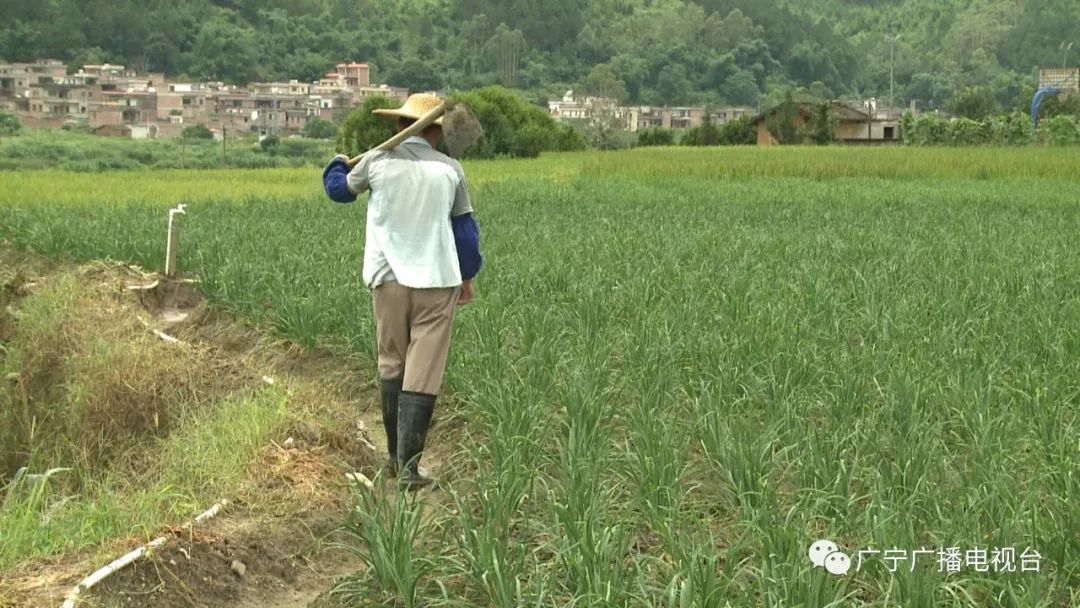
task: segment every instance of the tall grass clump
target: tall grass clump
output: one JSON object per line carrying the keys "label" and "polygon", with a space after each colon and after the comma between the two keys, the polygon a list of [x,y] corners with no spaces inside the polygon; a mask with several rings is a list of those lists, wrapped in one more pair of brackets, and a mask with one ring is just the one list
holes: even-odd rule
{"label": "tall grass clump", "polygon": [[372,592],[387,602],[400,602],[406,608],[413,608],[424,604],[425,587],[433,582],[425,576],[436,568],[435,557],[426,554],[422,544],[424,536],[433,532],[433,527],[424,520],[424,502],[414,500],[406,493],[390,495],[384,492],[375,493],[361,487],[356,493],[358,503],[351,512],[345,530],[352,541],[347,545],[362,561],[365,567],[362,574],[344,582],[335,588],[335,594],[353,605],[372,601]]}
{"label": "tall grass clump", "polygon": [[116,465],[108,469],[84,465],[49,468],[49,462],[57,460],[52,452],[37,451],[0,491],[0,568],[10,567],[32,557],[81,550],[110,539],[137,536],[152,538],[165,525],[181,523],[225,496],[235,496],[253,470],[263,449],[288,420],[284,397],[269,389],[246,397],[237,397],[221,402],[211,413],[183,419],[173,434],[127,452],[128,466]]}

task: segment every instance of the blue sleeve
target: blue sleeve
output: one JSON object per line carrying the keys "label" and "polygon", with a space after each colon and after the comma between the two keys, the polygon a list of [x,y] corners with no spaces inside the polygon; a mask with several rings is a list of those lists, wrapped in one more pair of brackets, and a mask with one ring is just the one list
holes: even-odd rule
{"label": "blue sleeve", "polygon": [[349,190],[347,178],[350,169],[344,160],[340,158],[335,158],[325,169],[323,175],[324,190],[330,199],[339,203],[349,203],[356,200],[357,196]]}
{"label": "blue sleeve", "polygon": [[479,246],[479,228],[471,212],[450,218],[453,230],[461,274],[463,280],[471,280],[478,274],[483,264],[483,260]]}

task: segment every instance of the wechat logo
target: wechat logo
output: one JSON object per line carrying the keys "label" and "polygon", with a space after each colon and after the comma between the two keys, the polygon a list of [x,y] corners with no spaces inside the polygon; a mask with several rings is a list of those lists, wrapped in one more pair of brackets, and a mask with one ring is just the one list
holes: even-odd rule
{"label": "wechat logo", "polygon": [[819,540],[810,546],[808,554],[810,560],[815,567],[822,567],[831,574],[838,576],[843,576],[847,574],[851,567],[851,559],[847,554],[840,551],[838,547],[834,542],[827,540]]}

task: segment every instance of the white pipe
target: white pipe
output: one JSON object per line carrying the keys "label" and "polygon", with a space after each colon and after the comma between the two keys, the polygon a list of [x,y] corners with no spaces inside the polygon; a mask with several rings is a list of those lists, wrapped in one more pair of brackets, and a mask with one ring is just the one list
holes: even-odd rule
{"label": "white pipe", "polygon": [[156,329],[150,330],[158,337],[164,341],[169,343],[176,344],[182,344],[182,342],[176,338],[168,335]]}
{"label": "white pipe", "polygon": [[168,229],[166,249],[166,262],[165,275],[171,278],[175,273],[175,257],[176,253],[174,249],[175,245],[174,218],[175,214],[186,214],[186,204],[179,204],[176,208],[172,209],[168,212]]}
{"label": "white pipe", "polygon": [[357,472],[353,473],[348,473],[344,476],[351,481],[357,482],[361,484],[365,487],[370,491],[374,491],[374,484],[371,480],[361,473]]}
{"label": "white pipe", "polygon": [[[96,585],[109,576],[129,565],[143,556],[150,550],[162,545],[168,540],[168,536],[162,536],[128,553],[96,571],[88,576],[75,586],[67,595],[61,608],[74,608],[80,594]],[[202,523],[218,514],[228,503],[228,499],[223,499],[209,509],[198,516],[190,523],[189,527]]]}
{"label": "white pipe", "polygon": [[228,499],[222,499],[220,502],[214,505],[209,509],[195,518],[193,524],[200,524],[211,518],[215,517],[228,503]]}
{"label": "white pipe", "polygon": [[155,548],[163,544],[168,539],[164,536],[156,539],[145,545],[138,548],[119,558],[88,576],[73,589],[66,598],[62,608],[73,608],[79,594],[84,590],[88,590],[109,576],[125,567],[143,556],[147,550]]}
{"label": "white pipe", "polygon": [[159,280],[155,280],[151,283],[146,285],[128,285],[126,289],[134,291],[141,290],[150,290],[156,288],[159,284]]}
{"label": "white pipe", "polygon": [[149,322],[139,315],[137,319],[148,329],[158,337],[167,343],[176,344],[182,346],[186,346],[188,344],[178,339],[152,327]]}

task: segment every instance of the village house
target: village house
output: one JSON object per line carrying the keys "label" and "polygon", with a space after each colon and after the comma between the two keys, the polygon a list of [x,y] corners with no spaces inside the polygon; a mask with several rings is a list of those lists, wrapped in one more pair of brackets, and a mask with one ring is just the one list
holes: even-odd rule
{"label": "village house", "polygon": [[632,132],[653,128],[660,128],[682,130],[703,126],[707,115],[710,122],[717,125],[721,125],[753,114],[753,109],[744,107],[659,107],[642,106],[626,109],[626,129]]}
{"label": "village house", "polygon": [[[834,125],[833,140],[839,143],[860,144],[882,144],[895,143],[900,140],[900,120],[902,112],[896,109],[880,107],[875,99],[871,99],[860,106],[838,101],[827,102],[829,106],[829,116]],[[778,114],[785,106],[781,104],[756,116],[757,142],[759,146],[777,145],[779,142],[775,134],[770,131],[770,119]],[[795,102],[793,122],[797,130],[802,131],[811,119],[817,106],[813,103],[805,102]]]}
{"label": "village house", "polygon": [[713,124],[722,124],[741,117],[753,115],[752,108],[736,107],[721,107],[717,108],[689,107],[618,106],[616,100],[608,98],[588,96],[582,97],[577,96],[571,91],[567,91],[562,99],[548,102],[550,116],[559,121],[589,121],[611,118],[620,122],[625,130],[632,132],[652,128],[661,128],[681,130],[698,127],[704,124],[707,113]]}
{"label": "village house", "polygon": [[167,84],[157,89],[157,114],[156,118],[159,123],[168,122],[167,131],[174,131],[178,128],[182,130],[185,125],[200,124],[206,124],[209,119],[209,108],[208,101],[210,92],[210,88],[202,83],[182,83],[176,82]]}
{"label": "village house", "polygon": [[126,125],[148,126],[157,122],[157,96],[154,91],[124,90],[108,90],[104,91],[91,89],[91,94],[89,126],[93,129]]}
{"label": "village house", "polygon": [[[60,97],[60,90],[52,85],[65,77],[67,72],[66,66],[62,62],[53,60],[47,60],[24,64],[0,64],[0,108],[15,113],[27,127],[50,126],[50,122],[63,122],[71,112],[69,93],[65,90],[64,97]],[[50,121],[50,117],[55,113],[56,117]]]}
{"label": "village house", "polygon": [[560,100],[552,100],[548,102],[549,112],[552,117],[557,120],[589,120],[602,115],[608,115],[616,109],[617,103],[616,99],[593,96],[579,96],[569,89]]}
{"label": "village house", "polygon": [[331,121],[337,112],[362,104],[368,97],[381,96],[403,103],[409,93],[408,89],[386,85],[372,85],[369,79],[369,66],[365,63],[338,63],[335,71],[327,73],[312,86],[310,97],[314,103],[320,118]]}
{"label": "village house", "polygon": [[260,83],[239,87],[210,82],[168,82],[163,73],[137,74],[115,64],[86,65],[70,76],[63,61],[45,60],[34,63],[0,63],[0,109],[15,113],[26,126],[32,128],[58,128],[68,125],[85,125],[101,134],[129,137],[170,137],[178,135],[188,126],[202,124],[216,132],[298,133],[315,117],[331,120],[340,112],[347,111],[372,96],[381,95],[403,102],[410,91],[404,88],[370,84],[368,65],[363,63],[341,63],[313,84],[299,81]]}

